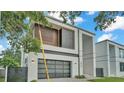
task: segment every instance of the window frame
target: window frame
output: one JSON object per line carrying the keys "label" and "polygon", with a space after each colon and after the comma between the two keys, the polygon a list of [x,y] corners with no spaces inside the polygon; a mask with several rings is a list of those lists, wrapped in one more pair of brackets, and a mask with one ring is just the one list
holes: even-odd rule
{"label": "window frame", "polygon": [[124,72],[124,62],[120,62],[120,72]]}
{"label": "window frame", "polygon": [[119,58],[124,58],[124,49],[119,48]]}

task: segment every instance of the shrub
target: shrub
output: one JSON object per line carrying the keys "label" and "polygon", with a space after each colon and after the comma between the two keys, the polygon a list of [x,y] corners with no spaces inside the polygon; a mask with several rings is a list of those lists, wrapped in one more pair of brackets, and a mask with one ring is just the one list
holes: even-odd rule
{"label": "shrub", "polygon": [[80,79],[85,78],[85,76],[83,75],[78,75],[76,76],[75,77],[75,78]]}
{"label": "shrub", "polygon": [[31,80],[31,82],[37,82],[37,80]]}

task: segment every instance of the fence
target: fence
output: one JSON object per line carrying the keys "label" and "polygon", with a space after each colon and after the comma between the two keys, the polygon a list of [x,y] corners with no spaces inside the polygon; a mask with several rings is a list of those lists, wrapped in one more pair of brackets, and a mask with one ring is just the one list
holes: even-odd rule
{"label": "fence", "polygon": [[0,68],[0,77],[5,77],[5,69],[4,68]]}
{"label": "fence", "polygon": [[7,82],[26,82],[27,80],[27,67],[17,67],[15,68],[8,68],[7,77]]}

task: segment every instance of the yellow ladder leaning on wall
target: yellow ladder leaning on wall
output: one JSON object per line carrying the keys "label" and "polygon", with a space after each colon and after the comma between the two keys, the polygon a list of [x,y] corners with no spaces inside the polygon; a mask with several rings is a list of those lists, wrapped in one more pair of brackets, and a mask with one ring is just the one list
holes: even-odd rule
{"label": "yellow ladder leaning on wall", "polygon": [[[39,34],[39,35],[41,43],[41,48],[43,57],[45,68],[46,76],[49,81],[49,79],[48,66],[47,66],[45,53],[44,50],[43,42],[41,33],[40,28],[40,26],[38,28],[39,32],[38,30]],[[41,24],[37,24],[39,25]]]}

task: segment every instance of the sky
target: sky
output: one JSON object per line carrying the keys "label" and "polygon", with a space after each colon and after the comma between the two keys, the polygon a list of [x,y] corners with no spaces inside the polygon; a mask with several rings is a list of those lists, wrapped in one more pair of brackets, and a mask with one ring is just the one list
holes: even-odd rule
{"label": "sky", "polygon": [[93,20],[96,15],[97,17],[98,12],[94,11],[90,11],[88,12],[84,14],[85,13],[81,14],[80,18],[81,17],[83,21],[82,22],[78,22],[77,25],[77,26],[92,32],[96,34],[95,38],[96,42],[99,42],[104,40],[107,39],[114,41],[121,44],[124,44],[124,17],[121,17],[117,16],[116,19],[116,23],[113,24],[108,28],[104,31],[95,31],[94,29],[96,25],[96,24]]}
{"label": "sky", "polygon": [[[96,11],[88,11],[86,12],[85,10],[85,13],[83,13],[78,17],[75,19],[75,26],[82,28],[91,32],[95,33],[95,42],[98,42],[108,39],[113,41],[124,45],[124,17],[120,16],[116,16],[116,23],[111,24],[111,26],[104,31],[95,31],[95,29],[94,29],[96,25],[95,21],[94,23],[94,19],[98,14],[98,12]],[[55,13],[57,14],[50,14],[50,16],[52,16],[60,20],[63,20],[59,17],[59,13]]]}
{"label": "sky", "polygon": [[[95,42],[99,42],[104,40],[107,39],[111,40],[124,45],[124,17],[116,16],[116,23],[114,23],[108,28],[104,31],[95,31],[94,29],[96,25],[94,21],[93,20],[96,15],[97,17],[98,12],[94,11],[89,11],[85,13],[83,13],[73,21],[75,21],[75,26],[82,28],[91,32],[95,33]],[[2,50],[4,50],[9,47],[9,45],[8,41],[4,38],[2,39],[0,39],[0,54]],[[49,15],[56,18],[60,20],[63,20],[59,17],[59,13],[53,14],[52,13],[50,14]]]}

